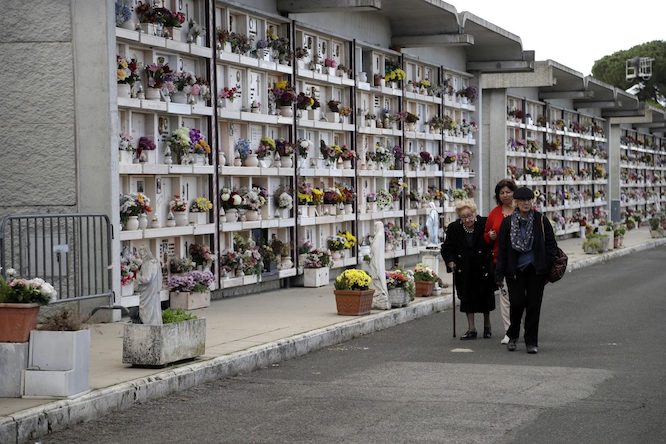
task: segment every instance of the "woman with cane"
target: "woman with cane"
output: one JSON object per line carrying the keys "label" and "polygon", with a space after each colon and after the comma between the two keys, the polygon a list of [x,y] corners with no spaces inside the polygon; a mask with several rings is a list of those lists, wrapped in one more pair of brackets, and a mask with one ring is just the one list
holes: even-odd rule
{"label": "woman with cane", "polygon": [[471,340],[476,339],[478,334],[476,329],[474,317],[475,313],[484,313],[484,323],[483,338],[491,338],[491,328],[489,314],[495,308],[494,289],[494,283],[491,271],[491,248],[483,239],[483,230],[487,219],[476,215],[477,208],[474,202],[470,198],[457,202],[455,210],[460,219],[448,225],[445,240],[442,246],[442,256],[446,264],[447,272],[453,272],[455,289],[461,302],[460,311],[466,313],[468,324],[468,331],[459,339],[464,340]]}

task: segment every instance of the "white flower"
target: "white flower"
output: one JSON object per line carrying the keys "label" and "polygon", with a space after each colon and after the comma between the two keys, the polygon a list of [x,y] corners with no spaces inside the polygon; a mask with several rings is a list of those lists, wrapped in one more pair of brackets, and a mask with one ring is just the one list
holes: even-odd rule
{"label": "white flower", "polygon": [[307,140],[303,140],[300,142],[300,146],[303,148],[308,148],[309,146],[309,141]]}
{"label": "white flower", "polygon": [[13,268],[8,268],[6,272],[7,276],[12,277],[16,275],[16,270]]}

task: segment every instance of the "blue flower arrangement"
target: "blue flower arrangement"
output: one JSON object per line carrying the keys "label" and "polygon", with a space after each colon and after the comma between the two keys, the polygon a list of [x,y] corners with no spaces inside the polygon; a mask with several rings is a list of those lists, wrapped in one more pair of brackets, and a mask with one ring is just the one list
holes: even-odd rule
{"label": "blue flower arrangement", "polygon": [[252,151],[250,148],[250,141],[244,138],[240,138],[235,144],[234,148],[240,158],[243,160],[247,159],[248,155],[252,153]]}

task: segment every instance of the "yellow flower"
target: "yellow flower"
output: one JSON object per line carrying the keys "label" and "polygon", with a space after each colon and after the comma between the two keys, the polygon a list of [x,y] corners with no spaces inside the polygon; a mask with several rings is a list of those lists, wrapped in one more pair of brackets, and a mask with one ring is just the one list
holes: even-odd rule
{"label": "yellow flower", "polygon": [[357,269],[350,269],[344,271],[339,275],[336,278],[334,286],[338,290],[365,290],[369,289],[372,283],[372,279],[365,271]]}
{"label": "yellow flower", "polygon": [[288,81],[286,80],[282,80],[275,83],[275,87],[279,89],[284,89],[287,87],[288,83]]}
{"label": "yellow flower", "polygon": [[117,80],[120,81],[124,81],[127,77],[127,71],[124,69],[118,69],[117,72]]}

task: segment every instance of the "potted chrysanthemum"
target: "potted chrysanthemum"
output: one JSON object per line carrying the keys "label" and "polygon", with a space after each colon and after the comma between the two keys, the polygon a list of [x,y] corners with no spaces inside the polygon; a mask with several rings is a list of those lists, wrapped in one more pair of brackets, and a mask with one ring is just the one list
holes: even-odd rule
{"label": "potted chrysanthemum", "polygon": [[429,267],[424,264],[420,263],[416,265],[414,272],[414,277],[416,290],[415,295],[420,297],[427,296],[432,296],[434,285],[438,278],[437,274]]}
{"label": "potted chrysanthemum", "polygon": [[370,289],[372,283],[372,279],[368,273],[362,270],[356,269],[349,269],[344,271],[336,277],[334,284],[337,310],[339,315],[365,315],[370,313],[374,293],[374,289]]}

